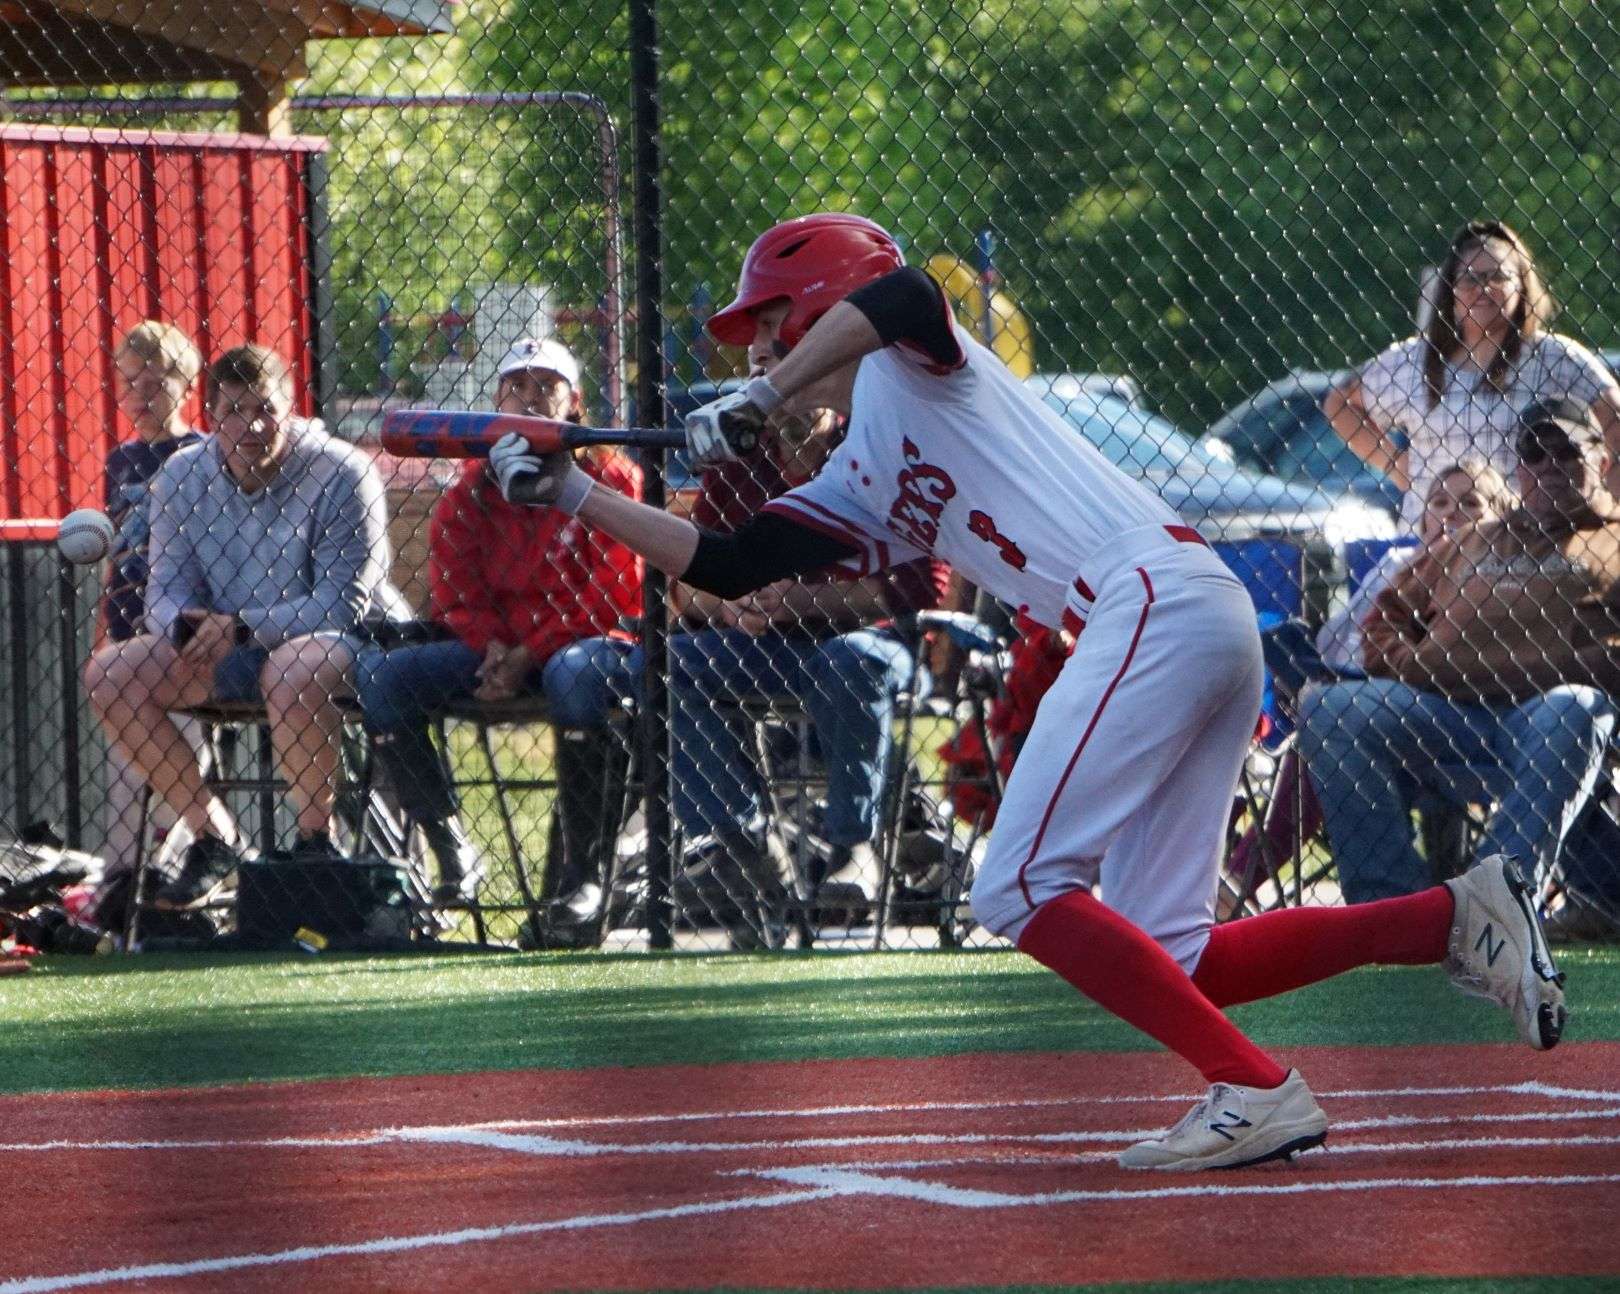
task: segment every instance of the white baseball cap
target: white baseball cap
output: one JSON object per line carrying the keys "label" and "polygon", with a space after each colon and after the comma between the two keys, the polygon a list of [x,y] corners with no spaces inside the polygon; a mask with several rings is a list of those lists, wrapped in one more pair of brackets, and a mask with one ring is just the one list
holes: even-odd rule
{"label": "white baseball cap", "polygon": [[554,372],[566,379],[573,389],[579,390],[581,374],[578,362],[566,347],[552,339],[521,338],[514,343],[503,358],[498,369],[498,377],[502,378],[512,373],[525,370],[544,370]]}

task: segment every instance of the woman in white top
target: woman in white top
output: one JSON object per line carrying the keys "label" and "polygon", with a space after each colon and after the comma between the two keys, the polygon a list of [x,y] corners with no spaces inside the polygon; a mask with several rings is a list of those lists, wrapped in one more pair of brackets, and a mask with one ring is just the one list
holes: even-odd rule
{"label": "woman in white top", "polygon": [[[1566,397],[1591,407],[1610,445],[1620,445],[1620,383],[1596,355],[1572,339],[1545,330],[1555,305],[1520,235],[1498,221],[1465,224],[1453,240],[1435,291],[1435,310],[1423,333],[1398,342],[1381,352],[1325,397],[1322,410],[1338,434],[1363,461],[1389,475],[1405,491],[1402,520],[1415,530],[1431,483],[1442,466],[1473,456],[1482,457],[1511,481],[1516,464],[1512,438],[1520,412],[1535,401]],[[1405,450],[1396,441],[1397,433],[1405,435]]]}

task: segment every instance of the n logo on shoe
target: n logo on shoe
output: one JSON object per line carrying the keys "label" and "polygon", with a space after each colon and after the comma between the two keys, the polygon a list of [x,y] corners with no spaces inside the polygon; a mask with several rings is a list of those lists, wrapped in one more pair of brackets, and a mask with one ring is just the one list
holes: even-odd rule
{"label": "n logo on shoe", "polygon": [[1210,1130],[1230,1141],[1236,1141],[1231,1131],[1252,1126],[1250,1121],[1231,1111],[1222,1111],[1219,1116],[1210,1120],[1208,1126]]}
{"label": "n logo on shoe", "polygon": [[1494,928],[1493,923],[1487,923],[1484,927],[1479,938],[1474,946],[1474,951],[1479,952],[1483,947],[1486,957],[1487,965],[1493,967],[1496,960],[1505,948],[1506,944],[1505,937],[1492,944],[1492,939]]}

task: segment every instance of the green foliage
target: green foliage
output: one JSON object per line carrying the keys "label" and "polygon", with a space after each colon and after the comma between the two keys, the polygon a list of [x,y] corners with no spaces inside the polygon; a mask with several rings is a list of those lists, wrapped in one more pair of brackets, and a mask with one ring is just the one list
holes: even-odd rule
{"label": "green foliage", "polygon": [[[1409,332],[1419,277],[1463,219],[1490,213],[1520,225],[1543,254],[1570,331],[1600,345],[1617,339],[1604,308],[1616,261],[1619,24],[1605,7],[1538,0],[1480,7],[1457,0],[1204,0],[981,0],[976,6],[821,0],[785,7],[744,0],[726,13],[686,0],[661,4],[666,301],[677,307],[702,286],[722,300],[750,238],[771,221],[815,209],[854,209],[889,224],[918,260],[938,250],[969,254],[977,229],[994,228],[1009,289],[1035,322],[1041,367],[1128,370],[1170,414],[1195,425],[1291,366],[1338,366]],[[527,112],[499,122],[411,122],[406,136],[371,139],[333,217],[364,232],[343,242],[339,295],[363,332],[367,295],[380,285],[401,301],[422,299],[492,268],[530,270],[586,304],[600,291],[599,211],[590,142],[560,147],[554,119]],[[605,98],[620,129],[628,201],[630,110],[627,8],[620,0],[494,0],[470,5],[455,39],[325,47],[313,83],[347,89],[464,84],[480,88],[581,90]]]}

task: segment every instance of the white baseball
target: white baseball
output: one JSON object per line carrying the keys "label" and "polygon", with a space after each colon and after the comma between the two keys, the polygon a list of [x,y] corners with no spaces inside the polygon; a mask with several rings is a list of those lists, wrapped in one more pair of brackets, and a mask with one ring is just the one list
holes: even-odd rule
{"label": "white baseball", "polygon": [[60,524],[56,541],[59,551],[68,561],[78,564],[88,564],[103,560],[111,550],[115,532],[112,522],[104,512],[93,508],[83,508],[70,513]]}

